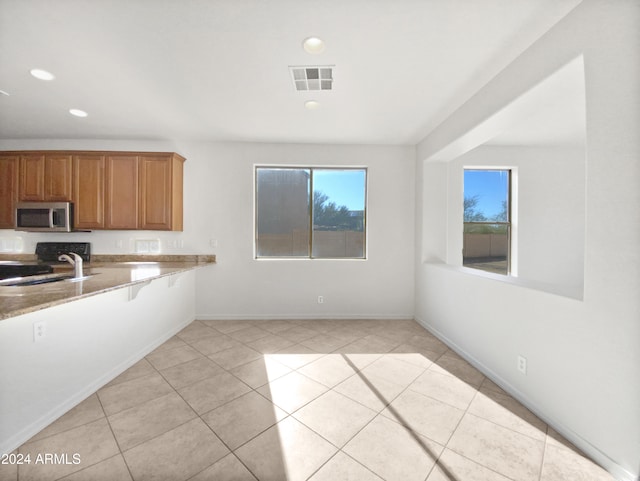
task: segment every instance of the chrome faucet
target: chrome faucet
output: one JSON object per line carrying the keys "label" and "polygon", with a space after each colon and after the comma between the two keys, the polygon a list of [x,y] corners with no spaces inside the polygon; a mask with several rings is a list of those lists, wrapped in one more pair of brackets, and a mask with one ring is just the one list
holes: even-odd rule
{"label": "chrome faucet", "polygon": [[[70,255],[66,254],[63,254],[58,257],[58,260],[63,261],[69,262],[74,268],[74,278],[78,279],[83,277],[83,260],[81,256],[75,253],[71,252]],[[69,256],[71,255],[74,257],[73,259]]]}

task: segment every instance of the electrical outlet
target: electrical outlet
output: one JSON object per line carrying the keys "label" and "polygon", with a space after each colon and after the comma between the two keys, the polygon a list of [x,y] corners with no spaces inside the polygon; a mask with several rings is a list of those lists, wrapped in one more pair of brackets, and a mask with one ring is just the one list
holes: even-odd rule
{"label": "electrical outlet", "polygon": [[23,243],[21,238],[0,238],[0,252],[7,253],[17,252],[21,252],[22,250]]}
{"label": "electrical outlet", "polygon": [[34,342],[42,341],[45,337],[46,331],[46,326],[44,321],[40,321],[33,324],[33,328]]}
{"label": "electrical outlet", "polygon": [[135,253],[142,254],[160,254],[160,244],[161,244],[159,239],[135,239]]}
{"label": "electrical outlet", "polygon": [[147,240],[142,240],[136,239],[135,242],[135,252],[141,254],[145,254],[149,253],[149,241]]}
{"label": "electrical outlet", "polygon": [[317,300],[318,304],[323,304],[324,300],[324,297],[319,295]]}
{"label": "electrical outlet", "polygon": [[527,374],[527,359],[524,357],[519,355],[517,359],[517,365],[518,371],[525,375]]}

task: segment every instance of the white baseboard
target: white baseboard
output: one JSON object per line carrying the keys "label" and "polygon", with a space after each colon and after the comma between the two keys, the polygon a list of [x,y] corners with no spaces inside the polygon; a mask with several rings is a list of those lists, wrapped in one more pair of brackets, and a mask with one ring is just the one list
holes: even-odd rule
{"label": "white baseboard", "polygon": [[425,321],[416,317],[415,321],[439,339],[505,391],[579,449],[600,466],[614,476],[617,481],[640,481],[640,477],[629,472],[610,458],[608,456],[558,420],[547,415],[542,409],[529,399],[524,394],[463,349]]}
{"label": "white baseboard", "polygon": [[322,314],[318,313],[314,314],[278,315],[268,314],[270,315],[250,315],[234,314],[222,315],[219,313],[213,313],[209,314],[201,313],[196,315],[196,320],[246,320],[250,321],[259,320],[309,320],[320,319],[343,320],[358,320],[362,319],[381,320],[414,320],[413,315],[391,315],[381,316],[379,314],[362,315],[326,313]]}

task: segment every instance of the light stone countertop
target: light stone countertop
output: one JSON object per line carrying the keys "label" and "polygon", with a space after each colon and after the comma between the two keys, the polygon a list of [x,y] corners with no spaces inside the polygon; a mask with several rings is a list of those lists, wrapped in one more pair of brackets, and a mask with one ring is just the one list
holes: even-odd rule
{"label": "light stone countertop", "polygon": [[[30,286],[0,286],[0,321],[5,319],[51,307],[83,298],[134,285],[158,278],[188,271],[197,268],[212,265],[215,261],[215,257],[211,256],[196,257],[191,255],[189,260],[183,260],[185,256],[175,257],[180,260],[170,261],[165,260],[159,261],[148,259],[135,261],[129,260],[120,260],[113,262],[109,259],[84,264],[84,275],[89,278],[82,280],[68,280]],[[71,272],[71,268],[57,266],[56,273],[66,268]]]}

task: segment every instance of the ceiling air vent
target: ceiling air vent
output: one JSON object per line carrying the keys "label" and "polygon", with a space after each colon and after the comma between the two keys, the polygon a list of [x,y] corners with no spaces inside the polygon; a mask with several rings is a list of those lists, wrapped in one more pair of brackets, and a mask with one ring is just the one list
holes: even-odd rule
{"label": "ceiling air vent", "polygon": [[332,90],[333,82],[333,66],[289,66],[296,91],[307,91]]}

